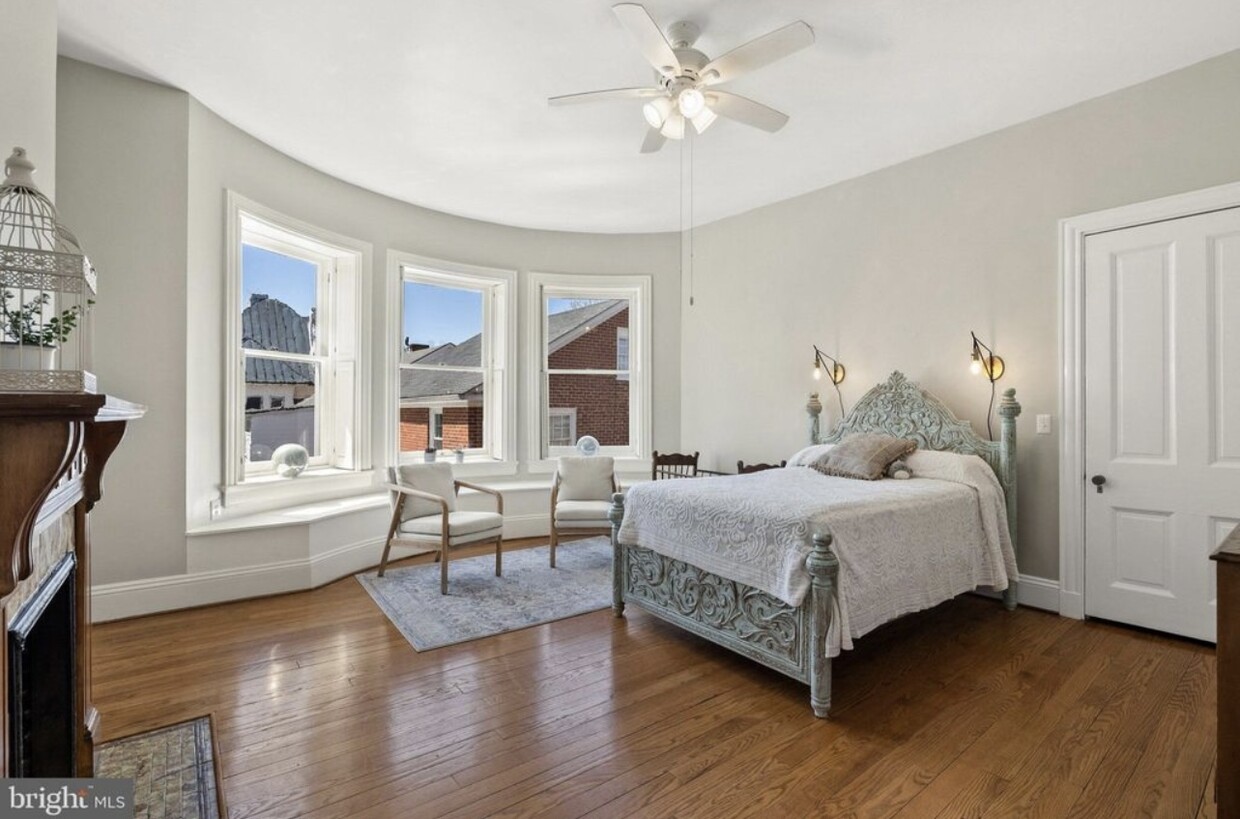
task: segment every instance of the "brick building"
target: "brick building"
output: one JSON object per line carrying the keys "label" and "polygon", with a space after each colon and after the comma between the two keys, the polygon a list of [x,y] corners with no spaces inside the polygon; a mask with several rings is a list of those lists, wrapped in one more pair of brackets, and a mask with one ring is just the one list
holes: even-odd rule
{"label": "brick building", "polygon": [[[555,370],[616,370],[628,368],[628,302],[624,300],[603,300],[548,315],[549,359],[549,444],[556,446],[571,446],[583,435],[593,435],[603,446],[629,444],[629,386],[627,374],[565,374]],[[443,450],[483,446],[483,387],[480,374],[452,368],[481,366],[481,337],[477,335],[463,342],[404,352],[403,363],[436,369],[401,369],[400,446],[402,452],[422,451],[430,445]]]}

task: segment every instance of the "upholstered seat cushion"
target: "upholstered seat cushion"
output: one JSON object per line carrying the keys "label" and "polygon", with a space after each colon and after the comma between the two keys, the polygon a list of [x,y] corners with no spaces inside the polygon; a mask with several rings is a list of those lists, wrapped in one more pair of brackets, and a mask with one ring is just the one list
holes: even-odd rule
{"label": "upholstered seat cushion", "polygon": [[[501,515],[491,512],[454,511],[449,513],[449,544],[453,545],[496,536],[503,528],[503,519]],[[402,535],[413,538],[438,541],[441,536],[442,522],[442,513],[408,519],[402,523],[399,530]]]}
{"label": "upholstered seat cushion", "polygon": [[586,522],[603,525],[610,526],[608,516],[611,505],[610,501],[568,501],[558,501],[555,511],[555,519],[557,523],[564,524]]}

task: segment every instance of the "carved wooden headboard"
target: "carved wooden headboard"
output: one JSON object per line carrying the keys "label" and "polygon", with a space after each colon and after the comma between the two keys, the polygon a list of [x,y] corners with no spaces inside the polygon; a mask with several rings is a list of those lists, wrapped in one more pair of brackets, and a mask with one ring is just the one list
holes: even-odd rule
{"label": "carved wooden headboard", "polygon": [[882,433],[916,440],[920,448],[977,455],[991,466],[1004,489],[1010,530],[1014,544],[1016,540],[1016,513],[1017,481],[1016,458],[1016,419],[1021,410],[1013,389],[1005,389],[998,411],[1001,421],[1000,441],[987,441],[977,435],[969,423],[959,419],[936,397],[905,377],[900,371],[894,371],[887,381],[870,389],[836,427],[826,436],[817,435],[817,417],[822,405],[812,398],[809,406],[812,443],[835,443],[851,433]]}

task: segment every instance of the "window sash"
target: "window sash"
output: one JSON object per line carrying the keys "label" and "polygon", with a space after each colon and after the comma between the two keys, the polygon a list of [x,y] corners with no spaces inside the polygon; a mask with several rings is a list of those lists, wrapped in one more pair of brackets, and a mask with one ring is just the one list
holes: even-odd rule
{"label": "window sash", "polygon": [[[624,445],[601,445],[599,453],[618,457],[634,457],[642,454],[643,426],[650,422],[640,417],[647,402],[642,392],[642,379],[633,366],[632,326],[640,320],[638,314],[645,309],[643,288],[625,284],[600,284],[596,286],[557,285],[535,281],[539,278],[552,278],[547,274],[535,274],[533,304],[539,313],[538,366],[537,446],[542,458],[549,459],[575,452],[575,440],[572,446],[553,445],[550,440],[549,416],[550,412],[550,379],[557,375],[583,375],[606,376],[630,383],[628,401],[628,443]],[[630,365],[628,369],[610,368],[554,368],[550,363],[549,303],[554,299],[625,300],[628,304],[630,328],[625,328],[630,339],[628,352]],[[607,277],[579,277],[603,279]]]}
{"label": "window sash", "polygon": [[[483,393],[482,397],[483,427],[482,446],[465,448],[466,455],[487,459],[503,460],[502,437],[495,434],[503,428],[502,408],[506,405],[503,357],[495,352],[502,335],[502,326],[509,318],[502,314],[501,288],[506,282],[462,273],[455,273],[402,264],[399,290],[400,304],[397,326],[398,340],[403,337],[405,306],[404,284],[413,283],[442,287],[447,289],[479,292],[482,296],[482,313],[480,354],[481,364],[477,366],[420,364],[416,362],[400,363],[397,368],[396,456],[398,462],[417,461],[417,453],[400,450],[400,409],[410,406],[401,400],[399,394],[399,373],[405,370],[427,372],[468,372],[481,374],[483,378]],[[433,437],[428,429],[428,441],[433,444]]]}

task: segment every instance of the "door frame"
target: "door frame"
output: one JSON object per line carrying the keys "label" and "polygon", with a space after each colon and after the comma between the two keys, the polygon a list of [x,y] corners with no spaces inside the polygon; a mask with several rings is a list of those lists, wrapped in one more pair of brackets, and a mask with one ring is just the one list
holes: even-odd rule
{"label": "door frame", "polygon": [[1061,366],[1060,411],[1061,425],[1059,470],[1059,611],[1061,615],[1082,620],[1085,616],[1084,578],[1085,558],[1085,494],[1086,486],[1084,436],[1084,248],[1086,239],[1091,235],[1232,208],[1240,207],[1240,181],[1200,190],[1060,219],[1060,304],[1059,355]]}

